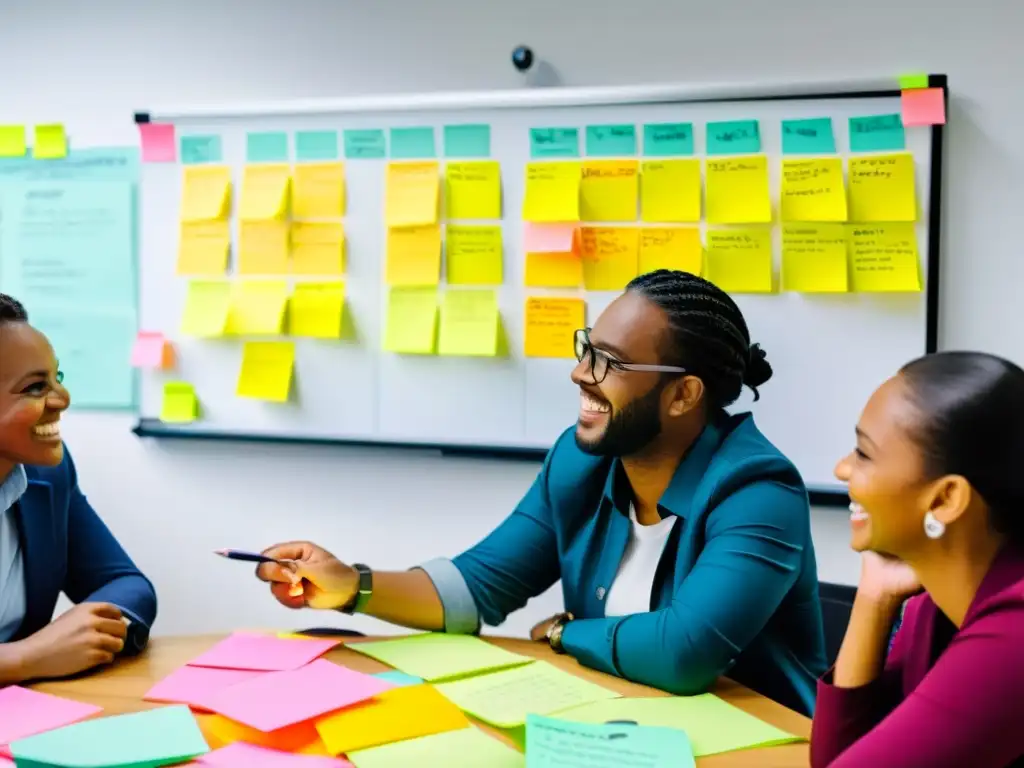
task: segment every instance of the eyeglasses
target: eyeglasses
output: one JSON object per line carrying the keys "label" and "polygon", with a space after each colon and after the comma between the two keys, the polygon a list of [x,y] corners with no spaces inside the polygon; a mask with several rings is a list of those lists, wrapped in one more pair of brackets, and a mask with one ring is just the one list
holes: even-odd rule
{"label": "eyeglasses", "polygon": [[595,348],[591,342],[589,336],[590,328],[575,330],[574,341],[575,354],[578,361],[582,362],[589,357],[589,366],[594,383],[599,384],[603,382],[609,370],[624,371],[658,372],[669,373],[685,373],[687,369],[676,366],[632,363],[623,362],[613,358],[606,353]]}

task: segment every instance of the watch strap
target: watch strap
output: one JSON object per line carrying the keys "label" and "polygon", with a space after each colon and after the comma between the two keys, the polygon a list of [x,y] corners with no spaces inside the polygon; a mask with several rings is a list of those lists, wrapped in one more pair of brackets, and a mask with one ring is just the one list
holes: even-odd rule
{"label": "watch strap", "polygon": [[354,563],[351,567],[358,573],[358,579],[357,592],[351,601],[340,609],[341,612],[348,614],[358,613],[364,610],[372,595],[372,570],[366,565],[359,563]]}

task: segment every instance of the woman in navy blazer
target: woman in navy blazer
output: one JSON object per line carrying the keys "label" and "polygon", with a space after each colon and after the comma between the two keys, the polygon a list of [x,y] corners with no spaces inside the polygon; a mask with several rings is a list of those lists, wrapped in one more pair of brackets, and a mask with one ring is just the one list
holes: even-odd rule
{"label": "woman in navy blazer", "polygon": [[[60,438],[59,419],[71,402],[53,352],[45,336],[29,325],[24,306],[0,292],[0,686],[28,680],[69,676],[114,660],[120,654],[136,654],[145,647],[157,608],[154,588],[126,554],[79,489],[75,467]],[[64,592],[77,606],[52,621],[59,593]]]}

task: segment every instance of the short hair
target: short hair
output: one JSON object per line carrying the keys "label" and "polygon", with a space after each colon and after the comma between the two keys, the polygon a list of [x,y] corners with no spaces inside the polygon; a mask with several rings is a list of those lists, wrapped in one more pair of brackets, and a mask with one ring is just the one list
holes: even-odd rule
{"label": "short hair", "polygon": [[0,325],[8,323],[28,322],[28,314],[24,306],[19,301],[4,293],[0,293]]}
{"label": "short hair", "polygon": [[669,323],[669,335],[663,342],[664,362],[678,365],[702,380],[709,403],[716,408],[723,409],[737,400],[744,384],[753,391],[755,400],[759,399],[758,388],[771,378],[773,371],[760,344],[750,344],[750,335],[742,313],[731,297],[711,282],[691,273],[675,270],[660,269],[635,277],[625,289],[642,295],[665,312]]}

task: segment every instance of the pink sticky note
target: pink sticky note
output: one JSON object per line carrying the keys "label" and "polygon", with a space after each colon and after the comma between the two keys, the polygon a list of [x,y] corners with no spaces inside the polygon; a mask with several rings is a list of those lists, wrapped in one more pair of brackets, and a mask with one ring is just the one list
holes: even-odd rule
{"label": "pink sticky note", "polygon": [[132,351],[130,364],[135,367],[162,369],[170,368],[173,364],[173,349],[162,333],[142,331],[138,333]]}
{"label": "pink sticky note", "polygon": [[254,671],[185,666],[180,668],[156,684],[143,696],[143,700],[156,702],[186,704],[196,709],[212,712],[212,708],[208,703],[212,697],[231,686],[267,673]]}
{"label": "pink sticky note", "polygon": [[177,158],[175,126],[171,124],[139,123],[140,138],[142,146],[142,162],[159,163],[175,162]]}
{"label": "pink sticky note", "polygon": [[946,117],[944,93],[942,88],[924,88],[920,89],[904,90],[901,97],[902,109],[902,118],[904,126],[921,126],[942,125],[946,124]]}
{"label": "pink sticky note", "polygon": [[210,752],[195,761],[197,765],[212,766],[220,768],[354,768],[351,762],[344,759],[310,755],[294,754],[240,742],[236,742],[220,749]]}
{"label": "pink sticky note", "polygon": [[[100,707],[30,690],[16,685],[0,689],[0,744],[7,744],[26,737],[65,726],[85,719],[101,711]],[[11,754],[5,750],[4,754]]]}
{"label": "pink sticky note", "polygon": [[524,226],[524,251],[528,253],[551,253],[572,252],[575,248],[575,235],[578,224],[572,223],[537,224],[527,222]]}
{"label": "pink sticky note", "polygon": [[212,698],[210,703],[214,711],[230,719],[264,732],[272,731],[305,721],[368,699],[394,687],[387,681],[340,666],[324,659],[317,659],[308,665],[295,670],[268,673],[226,689]]}
{"label": "pink sticky note", "polygon": [[0,754],[0,768],[16,768],[16,763],[11,759]]}
{"label": "pink sticky note", "polygon": [[259,671],[274,671],[293,670],[308,664],[339,644],[339,640],[323,639],[285,639],[276,636],[239,632],[229,636],[188,664],[192,666]]}

